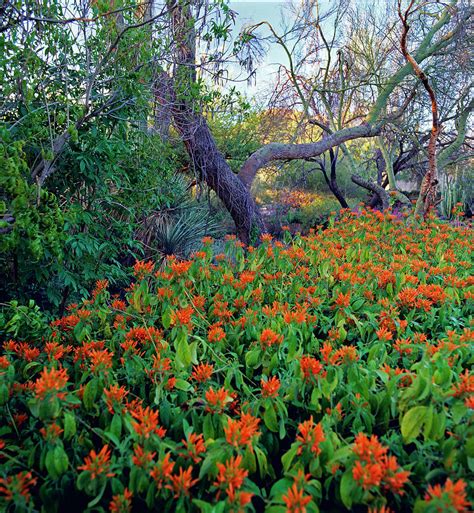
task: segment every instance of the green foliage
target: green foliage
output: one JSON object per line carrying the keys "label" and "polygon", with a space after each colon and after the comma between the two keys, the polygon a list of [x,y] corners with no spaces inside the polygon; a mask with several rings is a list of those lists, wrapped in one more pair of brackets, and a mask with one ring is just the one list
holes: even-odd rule
{"label": "green foliage", "polygon": [[223,253],[213,254],[210,240],[189,260],[168,259],[159,269],[152,261],[134,263],[134,279],[117,298],[105,280],[99,283],[88,300],[75,305],[48,325],[33,303],[24,308],[12,303],[5,312],[0,363],[0,509],[5,510],[106,512],[121,503],[123,511],[218,512],[285,513],[287,504],[304,506],[307,513],[387,510],[398,512],[468,511],[473,489],[473,353],[471,261],[472,231],[430,219],[421,227],[401,221],[390,212],[348,212],[329,220],[329,227],[304,237],[285,234],[283,242],[264,235],[259,246],[246,251],[238,241],[228,237]]}
{"label": "green foliage", "polygon": [[201,246],[202,239],[207,236],[215,237],[222,235],[222,227],[212,214],[208,205],[204,201],[199,202],[190,196],[188,182],[180,176],[174,176],[170,181],[173,185],[173,196],[171,200],[164,196],[161,202],[160,208],[149,213],[142,221],[136,233],[137,239],[143,243],[147,257],[151,257],[157,260],[164,257],[173,255],[180,258],[187,258]]}
{"label": "green foliage", "polygon": [[0,128],[1,141],[0,152],[0,167],[2,171],[0,175],[0,219],[10,219],[10,222],[0,221],[0,258],[0,272],[3,277],[0,287],[0,295],[7,294],[10,287],[16,289],[16,294],[28,284],[29,275],[23,272],[26,266],[32,268],[38,268],[44,259],[54,259],[60,261],[62,257],[62,245],[64,241],[63,228],[63,216],[58,204],[55,194],[30,183],[28,179],[28,169],[21,141],[13,141],[6,130]]}

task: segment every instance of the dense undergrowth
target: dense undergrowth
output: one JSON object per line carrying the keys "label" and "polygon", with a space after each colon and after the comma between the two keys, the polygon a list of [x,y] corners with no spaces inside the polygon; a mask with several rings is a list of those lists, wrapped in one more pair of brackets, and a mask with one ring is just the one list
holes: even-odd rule
{"label": "dense undergrowth", "polygon": [[139,261],[134,267],[135,279],[123,294],[110,297],[106,279],[98,282],[91,299],[69,307],[67,315],[45,326],[38,311],[26,321],[10,318],[0,360],[0,505],[8,511],[200,511],[337,512],[341,511],[380,512],[468,512],[473,490],[474,430],[473,322],[472,230],[430,220],[424,225],[409,224],[391,214],[346,212],[338,221],[331,219],[328,229],[275,242],[267,235],[259,247],[246,249],[229,237],[224,254],[213,254],[209,240],[189,261],[169,260],[165,267]]}

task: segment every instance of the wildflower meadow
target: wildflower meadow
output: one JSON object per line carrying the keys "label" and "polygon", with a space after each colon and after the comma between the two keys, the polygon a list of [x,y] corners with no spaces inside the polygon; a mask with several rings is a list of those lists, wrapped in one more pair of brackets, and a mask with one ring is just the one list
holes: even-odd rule
{"label": "wildflower meadow", "polygon": [[259,245],[247,247],[230,235],[221,254],[214,252],[211,238],[204,239],[202,248],[188,260],[168,259],[164,265],[142,260],[133,267],[134,278],[127,289],[112,294],[106,278],[97,282],[91,298],[68,306],[66,315],[44,324],[39,313],[10,318],[0,357],[0,511],[25,512],[200,512],[335,513],[347,511],[377,513],[466,513],[471,511],[474,488],[474,353],[472,231],[467,225],[443,223],[432,218],[420,225],[388,212],[346,212],[305,236],[285,234],[281,241],[264,234]]}

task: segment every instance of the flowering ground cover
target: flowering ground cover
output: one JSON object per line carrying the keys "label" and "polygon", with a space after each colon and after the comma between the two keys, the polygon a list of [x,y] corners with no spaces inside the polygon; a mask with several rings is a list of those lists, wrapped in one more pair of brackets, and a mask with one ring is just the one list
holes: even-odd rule
{"label": "flowering ground cover", "polygon": [[470,512],[474,482],[474,426],[473,321],[472,230],[430,220],[424,225],[409,225],[391,214],[347,213],[324,230],[275,242],[267,235],[259,247],[244,249],[237,240],[228,239],[225,254],[213,255],[210,241],[189,261],[172,261],[160,269],[148,261],[134,265],[135,280],[121,296],[111,297],[105,280],[98,283],[91,299],[70,307],[67,316],[57,320],[32,339],[4,340],[0,365],[0,507],[2,511],[89,512],[167,511],[303,513],[326,512]]}

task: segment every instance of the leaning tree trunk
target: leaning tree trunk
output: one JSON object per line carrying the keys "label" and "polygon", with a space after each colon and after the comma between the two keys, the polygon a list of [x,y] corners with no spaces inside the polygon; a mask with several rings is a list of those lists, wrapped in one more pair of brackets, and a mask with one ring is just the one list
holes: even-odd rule
{"label": "leaning tree trunk", "polygon": [[231,169],[218,149],[212,134],[204,117],[199,110],[199,106],[192,102],[192,86],[196,79],[195,42],[194,22],[190,4],[182,0],[167,0],[171,23],[171,28],[175,45],[174,86],[171,92],[172,96],[171,111],[176,129],[184,143],[191,162],[198,178],[203,181],[215,192],[231,215],[235,223],[238,237],[245,243],[250,242],[252,235],[256,235],[264,229],[264,225],[258,209],[251,195],[250,191]]}
{"label": "leaning tree trunk", "polygon": [[215,192],[231,215],[235,223],[238,237],[245,243],[249,243],[253,232],[256,234],[264,230],[264,224],[250,192],[239,178],[233,172],[218,149],[206,121],[202,115],[194,112],[188,104],[184,101],[175,100],[172,105],[172,112],[175,126],[179,133],[184,143],[192,165],[195,169],[199,178],[203,181]]}

